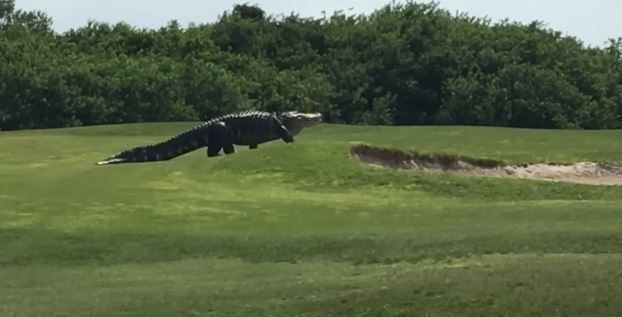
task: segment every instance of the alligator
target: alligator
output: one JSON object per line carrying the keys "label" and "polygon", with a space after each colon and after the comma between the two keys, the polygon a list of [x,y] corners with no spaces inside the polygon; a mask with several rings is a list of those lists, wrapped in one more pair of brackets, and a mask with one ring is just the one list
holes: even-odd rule
{"label": "alligator", "polygon": [[319,113],[304,113],[296,111],[289,111],[280,113],[275,113],[251,110],[247,110],[215,117],[177,135],[163,142],[150,145],[138,146],[113,155],[102,161],[95,163],[98,165],[163,161],[172,159],[203,147],[207,147],[207,157],[213,157],[220,156],[220,150],[226,155],[236,153],[234,145],[247,146],[252,150],[257,148],[261,144],[281,139],[286,143],[294,143],[294,137],[305,128],[321,122],[323,116]]}

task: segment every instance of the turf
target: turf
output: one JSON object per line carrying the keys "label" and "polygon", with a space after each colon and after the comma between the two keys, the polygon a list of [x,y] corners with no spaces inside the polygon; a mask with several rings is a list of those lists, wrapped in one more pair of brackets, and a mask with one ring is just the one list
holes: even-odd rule
{"label": "turf", "polygon": [[95,162],[126,148],[164,139],[189,127],[192,123],[153,123],[0,133],[0,316],[611,316],[622,315],[622,187],[611,187],[397,171],[368,167],[349,157],[348,150],[351,141],[411,149],[425,153],[442,153],[513,162],[562,162],[622,160],[622,131],[536,130],[481,127],[367,127],[324,124],[304,131],[291,146],[277,141],[251,151],[238,147],[238,154],[209,159],[200,150],[168,162],[95,167]]}

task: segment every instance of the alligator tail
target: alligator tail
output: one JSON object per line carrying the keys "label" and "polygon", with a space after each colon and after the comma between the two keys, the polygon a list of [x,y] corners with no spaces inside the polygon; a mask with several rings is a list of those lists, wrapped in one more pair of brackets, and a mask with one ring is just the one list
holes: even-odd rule
{"label": "alligator tail", "polygon": [[135,147],[121,152],[109,157],[102,161],[96,163],[96,165],[149,162],[169,160],[195,150],[199,148],[207,145],[207,134],[204,127],[198,127],[178,135],[166,141],[155,144]]}

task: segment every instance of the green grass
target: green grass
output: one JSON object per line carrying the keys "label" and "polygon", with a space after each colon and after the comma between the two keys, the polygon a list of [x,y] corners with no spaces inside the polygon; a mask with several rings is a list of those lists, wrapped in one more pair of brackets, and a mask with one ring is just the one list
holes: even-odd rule
{"label": "green grass", "polygon": [[252,152],[238,147],[238,154],[207,160],[204,149],[168,162],[95,167],[95,162],[128,147],[162,140],[193,125],[189,123],[154,123],[0,133],[0,316],[616,316],[622,313],[622,187],[598,186],[398,171],[372,168],[348,157],[351,141],[409,149],[424,153],[443,153],[510,162],[622,161],[622,131],[570,131],[469,127],[374,127],[322,125],[304,131],[293,145],[271,142]]}

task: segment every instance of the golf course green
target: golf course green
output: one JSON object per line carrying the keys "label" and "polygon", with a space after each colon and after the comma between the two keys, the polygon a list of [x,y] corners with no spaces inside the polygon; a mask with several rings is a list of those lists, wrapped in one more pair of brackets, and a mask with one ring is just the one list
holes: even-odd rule
{"label": "golf course green", "polygon": [[304,130],[292,145],[279,141],[261,145],[255,151],[239,146],[236,154],[207,159],[205,148],[165,162],[95,166],[95,162],[127,148],[161,141],[191,127],[193,123],[142,123],[0,133],[0,316],[488,316],[621,316],[622,308],[622,187],[400,170],[370,166],[351,156],[348,148],[355,142],[416,151],[498,160],[509,163],[622,162],[622,130],[544,130],[447,126],[421,127],[357,126],[323,124]]}

